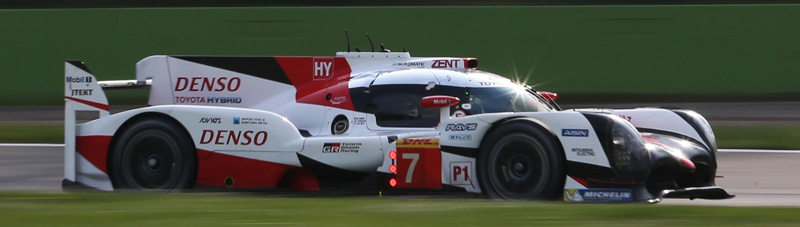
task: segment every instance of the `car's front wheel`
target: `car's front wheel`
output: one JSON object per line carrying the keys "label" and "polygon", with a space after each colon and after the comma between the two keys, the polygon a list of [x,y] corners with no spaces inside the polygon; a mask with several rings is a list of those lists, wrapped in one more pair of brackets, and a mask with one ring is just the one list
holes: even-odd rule
{"label": "car's front wheel", "polygon": [[528,121],[520,120],[505,123],[488,135],[481,146],[478,163],[478,173],[481,184],[481,188],[485,195],[491,198],[514,200],[543,200],[557,198],[562,192],[564,177],[564,170],[563,157],[552,135]]}

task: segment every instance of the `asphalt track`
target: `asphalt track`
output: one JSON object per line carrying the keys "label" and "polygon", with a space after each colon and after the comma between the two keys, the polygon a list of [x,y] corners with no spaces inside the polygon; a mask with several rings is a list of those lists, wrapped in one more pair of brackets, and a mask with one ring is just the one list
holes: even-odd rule
{"label": "asphalt track", "polygon": [[[718,160],[719,166],[717,184],[736,196],[735,198],[726,200],[695,200],[671,199],[665,200],[660,204],[679,204],[725,206],[800,206],[800,173],[800,166],[795,162],[800,156],[800,151],[725,150],[719,153]],[[56,145],[45,146],[39,145],[28,145],[18,146],[0,145],[0,191],[43,191],[48,192],[61,191],[61,181],[63,177],[63,147]]]}

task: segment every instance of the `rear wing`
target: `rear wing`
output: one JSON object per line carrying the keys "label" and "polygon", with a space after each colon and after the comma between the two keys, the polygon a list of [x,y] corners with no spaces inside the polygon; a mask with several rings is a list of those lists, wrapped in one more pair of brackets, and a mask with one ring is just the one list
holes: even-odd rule
{"label": "rear wing", "polygon": [[109,112],[109,107],[107,99],[100,85],[83,62],[77,61],[66,61],[64,78],[65,86],[65,99],[64,129],[65,161],[64,165],[65,175],[65,180],[76,182],[76,111],[91,111],[98,112],[100,117],[108,116]]}

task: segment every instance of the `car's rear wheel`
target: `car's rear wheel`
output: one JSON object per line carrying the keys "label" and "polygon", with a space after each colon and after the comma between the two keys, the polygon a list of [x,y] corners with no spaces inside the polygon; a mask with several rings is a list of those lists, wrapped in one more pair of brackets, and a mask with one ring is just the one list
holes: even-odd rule
{"label": "car's rear wheel", "polygon": [[560,151],[553,136],[539,127],[534,126],[532,122],[526,121],[512,121],[500,126],[485,139],[480,150],[478,165],[478,173],[481,184],[481,188],[485,195],[491,198],[515,200],[543,200],[556,198],[560,194],[563,187],[564,175],[563,155]]}
{"label": "car's rear wheel", "polygon": [[196,177],[197,161],[196,152],[192,140],[182,127],[173,121],[162,118],[149,118],[137,121],[124,128],[115,141],[111,154],[111,176],[115,186],[119,188],[125,188],[137,190],[143,190],[168,191],[176,189],[183,189],[193,186]]}

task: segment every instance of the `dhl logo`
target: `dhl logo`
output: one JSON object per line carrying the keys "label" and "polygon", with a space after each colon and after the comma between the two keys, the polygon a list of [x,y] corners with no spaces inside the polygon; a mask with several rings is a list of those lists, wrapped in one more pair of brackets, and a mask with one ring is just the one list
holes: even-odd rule
{"label": "dhl logo", "polygon": [[397,145],[395,145],[399,148],[438,148],[439,143],[439,139],[435,138],[405,138],[407,139],[402,139],[397,141]]}

